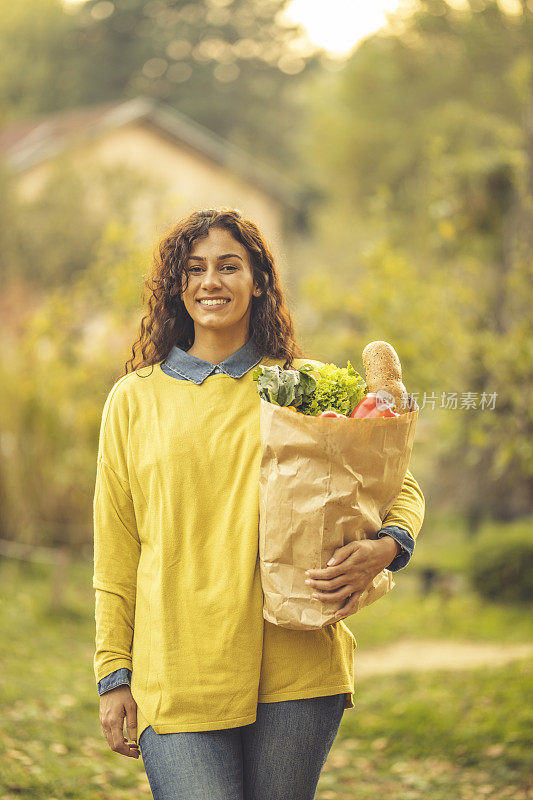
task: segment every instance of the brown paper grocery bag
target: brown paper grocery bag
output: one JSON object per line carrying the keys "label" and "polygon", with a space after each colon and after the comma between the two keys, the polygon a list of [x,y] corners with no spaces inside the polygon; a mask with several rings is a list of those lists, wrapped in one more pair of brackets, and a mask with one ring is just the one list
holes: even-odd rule
{"label": "brown paper grocery bag", "polygon": [[[335,622],[334,613],[346,602],[328,603],[312,597],[313,588],[305,583],[305,570],[324,568],[336,549],[354,540],[375,538],[402,485],[410,461],[419,409],[391,418],[346,419],[308,416],[261,399],[260,417],[261,451],[259,494],[259,544],[260,572],[264,598],[263,615],[266,620],[281,627],[303,630],[313,630]],[[371,583],[359,599],[358,610],[380,598],[394,586],[391,572],[385,569]]]}

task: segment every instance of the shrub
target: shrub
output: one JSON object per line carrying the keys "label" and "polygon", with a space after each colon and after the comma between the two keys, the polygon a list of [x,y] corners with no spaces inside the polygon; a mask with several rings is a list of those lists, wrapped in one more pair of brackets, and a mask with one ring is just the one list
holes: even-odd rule
{"label": "shrub", "polygon": [[505,528],[502,528],[500,538],[487,541],[480,540],[473,549],[469,566],[469,576],[472,584],[478,593],[487,599],[511,603],[531,601],[533,597],[533,541],[532,537],[522,538],[505,536]]}

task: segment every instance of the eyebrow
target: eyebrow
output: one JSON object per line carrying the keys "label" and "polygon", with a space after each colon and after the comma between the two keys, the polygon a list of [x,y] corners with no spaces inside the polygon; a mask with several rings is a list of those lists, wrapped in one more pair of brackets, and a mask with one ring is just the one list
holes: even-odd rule
{"label": "eyebrow", "polygon": [[[243,261],[242,257],[237,254],[233,253],[228,253],[226,254],[220,255],[217,260],[220,260],[233,257],[239,258],[242,262]],[[207,258],[198,256],[190,255],[187,260],[193,260],[206,261],[206,259]]]}

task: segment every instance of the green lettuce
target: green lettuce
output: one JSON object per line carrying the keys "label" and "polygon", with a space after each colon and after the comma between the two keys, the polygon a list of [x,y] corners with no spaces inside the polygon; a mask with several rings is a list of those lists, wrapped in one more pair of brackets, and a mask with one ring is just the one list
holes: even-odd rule
{"label": "green lettuce", "polygon": [[347,367],[342,368],[330,363],[319,366],[304,364],[298,369],[283,370],[278,366],[258,366],[253,373],[253,379],[257,380],[259,395],[265,400],[281,406],[294,406],[302,413],[315,416],[326,410],[331,409],[348,416],[366,393],[366,383],[348,360]]}

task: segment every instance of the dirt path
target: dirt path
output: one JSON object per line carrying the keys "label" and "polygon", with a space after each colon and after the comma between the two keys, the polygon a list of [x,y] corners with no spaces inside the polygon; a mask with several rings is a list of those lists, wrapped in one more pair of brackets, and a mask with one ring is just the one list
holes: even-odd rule
{"label": "dirt path", "polygon": [[355,677],[361,679],[379,674],[388,674],[402,672],[415,672],[437,670],[455,670],[474,669],[486,666],[501,666],[515,660],[533,656],[533,644],[503,644],[449,640],[410,640],[399,642],[380,648],[365,651],[359,646],[356,651],[355,668]]}

